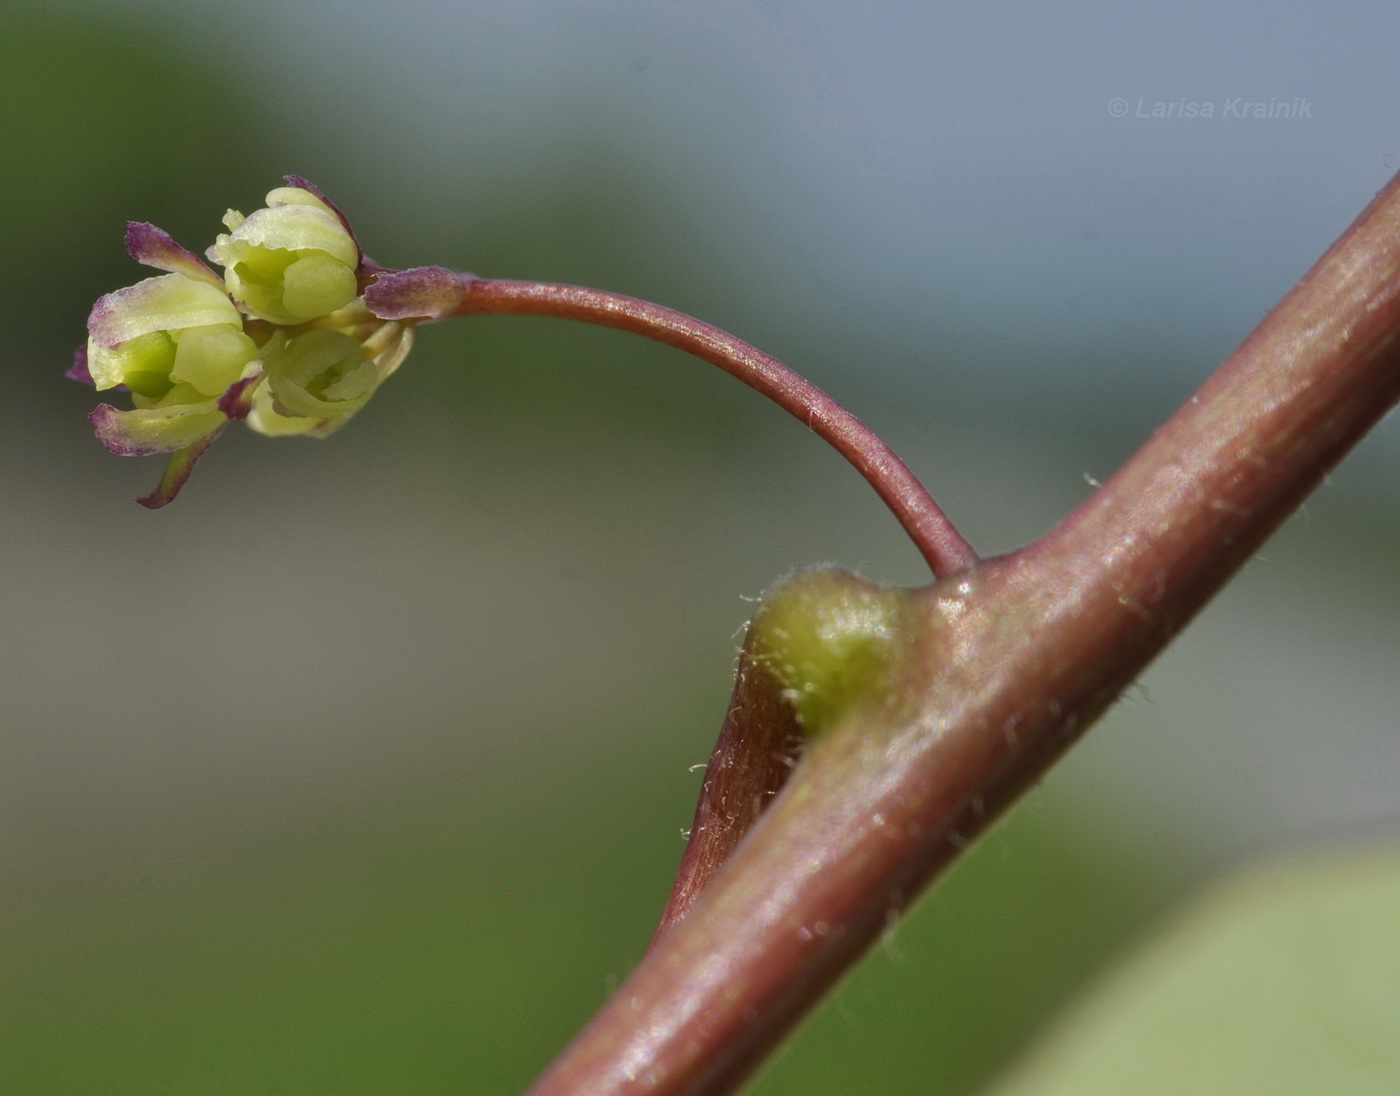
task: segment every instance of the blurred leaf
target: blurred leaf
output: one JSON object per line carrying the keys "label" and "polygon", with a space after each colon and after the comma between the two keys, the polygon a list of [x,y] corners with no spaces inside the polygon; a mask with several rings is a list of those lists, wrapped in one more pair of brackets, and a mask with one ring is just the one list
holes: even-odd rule
{"label": "blurred leaf", "polygon": [[1347,1093],[1356,1096],[1400,1092],[1400,849],[1367,855],[1296,862],[1258,871],[1214,891],[1181,915],[1092,994],[1007,1084],[995,1089],[996,1096],[1073,1096],[1179,1094],[1232,1096]]}

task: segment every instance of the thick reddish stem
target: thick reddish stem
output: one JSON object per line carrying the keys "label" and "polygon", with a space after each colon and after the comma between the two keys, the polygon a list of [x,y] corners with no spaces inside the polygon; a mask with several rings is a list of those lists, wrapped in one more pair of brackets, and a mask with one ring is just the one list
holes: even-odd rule
{"label": "thick reddish stem", "polygon": [[999,812],[1035,781],[1136,676],[1333,465],[1400,397],[1400,186],[1395,180],[1209,382],[1086,504],[1040,543],[920,592],[925,620],[891,702],[855,711],[816,743],[780,795],[687,915],[666,933],[608,1005],[532,1089],[532,1096],[721,1096],[732,1091],[925,885]]}
{"label": "thick reddish stem", "polygon": [[977,555],[910,470],[873,432],[831,397],[775,359],[722,330],[674,310],[623,295],[577,286],[461,276],[463,292],[457,314],[527,314],[565,318],[626,330],[674,346],[715,365],[781,406],[840,452],[873,487],[909,535],[937,577],[968,569],[977,562]]}

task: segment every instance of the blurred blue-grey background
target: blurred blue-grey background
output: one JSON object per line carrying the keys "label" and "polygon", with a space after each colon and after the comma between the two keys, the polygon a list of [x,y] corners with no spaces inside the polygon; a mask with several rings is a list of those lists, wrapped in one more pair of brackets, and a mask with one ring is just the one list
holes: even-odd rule
{"label": "blurred blue-grey background", "polygon": [[[376,260],[603,286],[673,305],[731,330],[811,376],[885,435],[983,552],[1006,551],[1040,534],[1093,489],[1219,363],[1400,166],[1400,12],[1379,4],[1188,3],[1150,11],[1111,5],[730,4],[271,0],[9,4],[0,15],[0,210],[7,394],[0,417],[0,1095],[519,1092],[639,958],[664,897],[723,706],[745,601],[795,564],[835,561],[880,581],[923,582],[919,559],[857,477],[804,431],[723,375],[632,337],[547,320],[482,318],[425,329],[410,363],[347,429],[324,444],[229,433],[171,509],[149,514],[130,501],[156,482],[158,463],[106,456],[84,422],[93,395],[60,378],[96,296],[144,276],[120,247],[124,220],[152,220],[202,249],[228,205],[250,210],[287,171],[310,177],[346,210]],[[753,1087],[758,1094],[969,1092],[987,1079],[1116,947],[1209,873],[1267,850],[1392,835],[1399,823],[1400,437],[1387,421],[1048,781],[887,940]]]}

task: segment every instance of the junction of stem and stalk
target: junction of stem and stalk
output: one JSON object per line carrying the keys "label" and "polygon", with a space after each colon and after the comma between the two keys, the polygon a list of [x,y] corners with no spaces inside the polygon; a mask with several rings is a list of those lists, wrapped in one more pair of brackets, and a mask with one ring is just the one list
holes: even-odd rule
{"label": "junction of stem and stalk", "polygon": [[[1400,400],[1400,181],[1394,179],[1203,387],[1098,491],[1045,538],[1009,556],[980,562],[915,482],[872,480],[939,576],[929,588],[898,592],[898,652],[879,691],[857,695],[822,733],[810,738],[792,777],[703,887],[686,896],[640,966],[534,1087],[529,1096],[720,1096],[733,1091],[908,904],[980,831],[1035,781],[1146,666],[1357,441]],[[459,313],[510,312],[564,316],[638,331],[714,360],[731,356],[729,338],[664,309],[565,287],[462,278]],[[780,722],[777,692],[786,687],[753,658],[741,670],[726,736],[736,709],[770,730]],[[888,468],[864,446],[856,467]],[[794,390],[766,378],[778,395]]]}

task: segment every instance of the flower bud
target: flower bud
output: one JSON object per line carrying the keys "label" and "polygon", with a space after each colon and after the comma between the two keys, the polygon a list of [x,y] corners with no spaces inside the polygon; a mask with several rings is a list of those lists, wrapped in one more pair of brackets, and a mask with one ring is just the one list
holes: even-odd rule
{"label": "flower bud", "polygon": [[336,212],[316,194],[299,186],[277,188],[267,194],[267,206],[246,217],[230,209],[223,220],[230,233],[219,235],[206,255],[225,268],[225,281],[230,293],[247,313],[273,323],[291,325],[306,322],[346,306],[358,295],[357,273],[360,262],[359,247]]}
{"label": "flower bud", "polygon": [[908,591],[876,585],[836,568],[817,567],[797,572],[766,591],[751,623],[750,642],[754,661],[767,665],[797,713],[799,723],[808,735],[821,734],[857,702],[883,695],[898,656],[904,609],[910,604]]}

